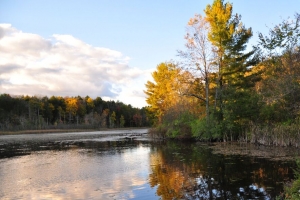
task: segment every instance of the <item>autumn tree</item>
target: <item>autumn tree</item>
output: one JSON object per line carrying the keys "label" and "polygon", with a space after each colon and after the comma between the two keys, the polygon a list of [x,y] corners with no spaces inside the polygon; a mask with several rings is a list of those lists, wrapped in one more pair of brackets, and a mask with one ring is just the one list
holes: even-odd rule
{"label": "autumn tree", "polygon": [[133,116],[133,120],[136,126],[138,127],[142,126],[142,116],[138,113],[137,113]]}
{"label": "autumn tree", "polygon": [[94,102],[92,98],[88,96],[86,96],[84,100],[86,105],[86,112],[88,113],[93,112],[93,111],[95,107]]}
{"label": "autumn tree", "polygon": [[69,115],[69,123],[71,123],[73,119],[73,117],[77,116],[76,115],[77,109],[78,111],[78,106],[77,99],[73,97],[67,97],[65,98],[66,106],[66,111]]}
{"label": "autumn tree", "polygon": [[48,128],[52,129],[52,125],[56,126],[58,125],[62,128],[68,121],[68,124],[76,123],[78,125],[83,124],[88,125],[92,128],[108,127],[111,125],[115,127],[120,124],[120,126],[134,126],[133,117],[135,113],[141,113],[142,120],[141,120],[139,125],[146,125],[150,123],[145,116],[145,108],[137,108],[121,103],[123,102],[105,101],[98,97],[93,99],[88,96],[84,98],[79,96],[75,97],[69,97],[51,96],[49,99],[47,96],[43,97],[31,96],[12,96],[8,94],[0,94],[0,130],[16,130]]}
{"label": "autumn tree", "polygon": [[175,64],[171,63],[162,63],[157,66],[156,71],[153,72],[152,75],[154,82],[147,81],[146,86],[147,90],[143,92],[147,95],[146,101],[150,106],[148,107],[149,111],[153,113],[156,118],[158,123],[161,123],[162,117],[167,110],[175,104],[178,99],[178,93],[176,89],[178,85],[177,78],[180,72],[180,70]]}
{"label": "autumn tree", "polygon": [[296,13],[294,21],[290,19],[281,21],[281,23],[270,29],[268,35],[259,34],[259,38],[260,40],[259,45],[263,51],[263,62],[260,64],[263,71],[262,79],[256,86],[257,91],[261,98],[261,100],[264,105],[261,111],[261,115],[262,121],[266,121],[270,123],[283,122],[294,120],[299,116],[300,110],[300,63],[299,39],[300,37],[300,15]]}

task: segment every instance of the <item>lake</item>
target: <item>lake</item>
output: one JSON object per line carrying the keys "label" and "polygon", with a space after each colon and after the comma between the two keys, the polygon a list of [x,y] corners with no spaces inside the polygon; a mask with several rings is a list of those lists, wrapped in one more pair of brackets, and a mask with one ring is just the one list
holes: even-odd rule
{"label": "lake", "polygon": [[75,133],[43,134],[11,135],[0,135],[0,199],[147,199],[269,199],[273,199],[282,192],[284,183],[293,179],[294,158],[299,156],[299,149],[265,147],[246,144],[218,143],[211,145],[193,142],[153,141],[147,137],[147,129],[134,129],[130,130],[121,130]]}

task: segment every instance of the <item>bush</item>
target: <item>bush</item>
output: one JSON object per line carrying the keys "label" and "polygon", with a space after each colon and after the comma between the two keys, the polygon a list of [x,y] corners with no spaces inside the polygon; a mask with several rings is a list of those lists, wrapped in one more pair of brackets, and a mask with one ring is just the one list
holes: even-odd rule
{"label": "bush", "polygon": [[196,119],[191,122],[191,126],[192,136],[199,139],[209,139],[209,135],[207,134],[208,128],[206,123],[206,119],[202,118],[204,119]]}
{"label": "bush", "polygon": [[[166,138],[179,139],[189,139],[193,138],[191,124],[191,122],[195,120],[195,118],[192,114],[188,112],[184,112],[179,114],[175,119],[175,116],[172,116],[172,120],[169,120],[165,119],[163,123],[149,130],[149,133],[152,138],[160,138],[162,139]],[[170,118],[169,116],[168,119]]]}
{"label": "bush", "polygon": [[294,172],[295,174],[296,180],[294,180],[290,186],[285,188],[285,199],[292,200],[299,200],[300,198],[300,159],[298,159],[296,160],[297,168]]}
{"label": "bush", "polygon": [[222,124],[218,123],[217,122],[217,121],[212,118],[214,117],[210,117],[208,125],[206,118],[196,119],[191,123],[191,125],[193,137],[196,137],[197,139],[204,140],[217,140],[222,138]]}

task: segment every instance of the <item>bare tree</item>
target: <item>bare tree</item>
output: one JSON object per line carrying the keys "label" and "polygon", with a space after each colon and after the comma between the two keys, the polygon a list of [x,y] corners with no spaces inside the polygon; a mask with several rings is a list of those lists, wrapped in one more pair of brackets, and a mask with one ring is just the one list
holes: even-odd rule
{"label": "bare tree", "polygon": [[210,76],[213,69],[213,58],[214,54],[213,47],[209,41],[208,38],[209,25],[205,19],[205,18],[197,14],[188,22],[187,33],[185,36],[186,42],[185,47],[186,45],[186,51],[178,51],[180,57],[184,58],[183,59],[182,67],[187,71],[194,75],[194,79],[187,81],[192,82],[198,81],[198,84],[205,85],[205,94],[196,94],[195,91],[188,90],[182,91],[182,95],[191,96],[195,97],[205,102],[206,108],[206,114],[207,124],[209,121],[209,94]]}

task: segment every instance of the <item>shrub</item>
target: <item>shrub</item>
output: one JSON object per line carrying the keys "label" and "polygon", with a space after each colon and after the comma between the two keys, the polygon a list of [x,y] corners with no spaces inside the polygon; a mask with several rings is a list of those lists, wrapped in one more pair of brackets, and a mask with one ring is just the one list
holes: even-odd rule
{"label": "shrub", "polygon": [[296,161],[297,167],[294,171],[296,179],[293,181],[291,185],[285,188],[285,199],[292,200],[299,200],[300,198],[300,159],[297,159]]}

